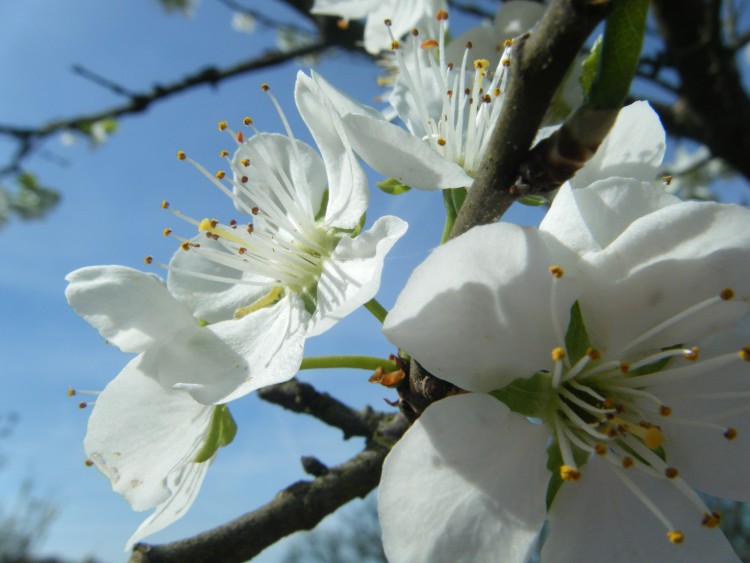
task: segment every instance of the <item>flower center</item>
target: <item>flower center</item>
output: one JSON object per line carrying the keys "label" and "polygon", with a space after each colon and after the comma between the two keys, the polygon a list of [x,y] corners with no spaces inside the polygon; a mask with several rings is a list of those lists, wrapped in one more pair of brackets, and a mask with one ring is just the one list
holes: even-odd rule
{"label": "flower center", "polygon": [[[412,47],[407,53],[390,31],[390,21],[386,20],[399,69],[399,76],[390,101],[413,134],[421,137],[432,148],[445,158],[459,164],[472,177],[480,163],[503,104],[503,94],[508,78],[507,68],[510,63],[510,41],[506,41],[504,53],[493,75],[488,67],[489,63],[485,58],[474,61],[474,74],[466,71],[472,44],[467,44],[463,59],[459,67],[445,60],[445,39],[448,16],[447,12],[441,11],[436,15],[440,27],[438,40],[428,39],[419,43],[418,30],[412,31]],[[435,48],[439,52],[435,59]]]}

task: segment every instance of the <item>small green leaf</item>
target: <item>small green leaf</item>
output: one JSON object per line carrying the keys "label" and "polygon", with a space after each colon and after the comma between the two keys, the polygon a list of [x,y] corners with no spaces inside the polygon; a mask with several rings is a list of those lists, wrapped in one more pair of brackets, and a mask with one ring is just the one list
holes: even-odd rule
{"label": "small green leaf", "polygon": [[114,119],[110,118],[105,118],[97,122],[107,134],[111,134],[116,132],[118,130],[119,126],[118,122]]}
{"label": "small green leaf", "polygon": [[377,187],[386,193],[393,195],[400,195],[412,189],[398,180],[394,178],[389,178],[387,179],[376,183]]}
{"label": "small green leaf", "polygon": [[597,72],[601,55],[603,39],[602,35],[599,35],[591,49],[589,56],[584,61],[582,64],[582,73],[579,80],[582,87],[583,88],[584,98],[588,97],[592,84],[596,77]]}
{"label": "small green leaf", "polygon": [[540,195],[528,195],[518,200],[520,203],[529,206],[540,206],[549,204],[549,200],[547,198]]}
{"label": "small green leaf", "polygon": [[214,409],[208,434],[206,438],[203,446],[194,459],[194,463],[202,463],[211,459],[220,447],[228,446],[233,440],[237,431],[237,426],[227,406],[226,405],[214,406]]}
{"label": "small green leaf", "polygon": [[[547,450],[547,469],[552,473],[548,486],[546,497],[546,505],[548,512],[551,507],[557,493],[564,482],[560,474],[560,468],[563,464],[562,454],[561,454],[557,440],[555,438],[551,443]],[[576,447],[571,445],[575,462],[579,468],[586,464],[590,455]]]}
{"label": "small green leaf", "polygon": [[521,378],[517,379],[504,388],[492,391],[489,393],[502,402],[512,410],[525,416],[544,420],[548,418],[550,406],[555,404],[556,392],[551,385],[551,375],[547,372],[538,372],[529,378]]}
{"label": "small green leaf", "polygon": [[579,302],[577,301],[571,306],[570,316],[570,320],[565,337],[565,343],[569,360],[572,366],[585,355],[587,351],[591,346],[590,341],[581,312]]}

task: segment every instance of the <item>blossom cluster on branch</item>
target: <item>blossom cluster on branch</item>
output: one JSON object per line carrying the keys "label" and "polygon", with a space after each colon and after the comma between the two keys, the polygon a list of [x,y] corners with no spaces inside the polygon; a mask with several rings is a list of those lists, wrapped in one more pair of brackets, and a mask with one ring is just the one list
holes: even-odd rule
{"label": "blossom cluster on branch", "polygon": [[[658,175],[667,144],[658,116],[645,101],[605,111],[616,113],[605,125],[591,123],[582,155],[565,154],[565,131],[581,132],[580,114],[560,128],[560,120],[579,104],[591,111],[591,95],[609,76],[600,70],[586,76],[586,65],[610,63],[596,48],[581,72],[577,65],[552,89],[528,138],[562,137],[558,161],[574,161],[538,229],[469,216],[460,235],[450,232],[481,166],[496,148],[497,121],[517,110],[506,101],[506,91],[524,86],[513,65],[541,17],[605,17],[604,2],[558,1],[545,14],[538,2],[505,2],[493,24],[459,36],[463,46],[449,43],[445,1],[317,0],[311,12],[339,16],[345,21],[367,17],[364,40],[368,52],[390,49],[391,110],[382,112],[357,102],[318,75],[298,73],[294,95],[297,108],[317,147],[298,141],[269,86],[262,86],[279,115],[284,134],[260,132],[247,117],[238,130],[219,124],[237,145],[223,169],[212,173],[183,151],[176,153],[230,199],[243,219],[191,218],[162,204],[198,233],[164,232],[180,242],[169,263],[145,259],[168,270],[167,280],[123,266],[92,266],[71,272],[66,294],[70,305],[110,343],[135,356],[96,398],[84,444],[88,457],[135,510],[155,509],[127,541],[127,548],[186,514],[220,448],[230,446],[237,429],[229,408],[248,393],[290,380],[304,367],[359,367],[376,372],[373,379],[398,390],[400,407],[414,422],[399,441],[402,420],[360,418],[375,460],[385,456],[378,500],[385,552],[392,562],[530,561],[546,525],[541,561],[737,561],[719,526],[721,519],[698,492],[750,502],[750,483],[745,474],[750,448],[750,334],[747,322],[750,293],[750,211],[738,205],[683,201],[668,193]],[[385,257],[408,229],[396,216],[379,217],[365,229],[370,186],[358,158],[387,178],[378,186],[396,195],[411,188],[443,191],[447,222],[441,244],[415,269],[390,313],[376,301]],[[400,350],[396,358],[305,358],[304,343],[363,305],[382,321],[384,336]],[[411,377],[420,371],[451,386],[448,395],[409,412]],[[512,186],[498,186],[498,191],[527,203],[548,203],[545,197],[529,200]]]}

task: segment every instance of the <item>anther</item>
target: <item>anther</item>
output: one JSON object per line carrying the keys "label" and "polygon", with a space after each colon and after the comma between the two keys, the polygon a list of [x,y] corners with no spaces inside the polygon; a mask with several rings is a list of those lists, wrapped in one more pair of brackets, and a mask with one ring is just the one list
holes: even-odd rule
{"label": "anther", "polygon": [[465,45],[466,49],[472,49],[473,47],[473,43],[470,41],[468,41]]}
{"label": "anther", "polygon": [[236,133],[236,139],[238,143],[243,143],[244,141],[244,135],[241,130]]}
{"label": "anther", "polygon": [[704,514],[702,521],[702,526],[709,528],[714,528],[718,526],[721,522],[721,514],[716,511],[712,511],[709,515],[709,513]]}
{"label": "anther", "polygon": [[242,176],[240,179],[240,183],[246,183],[248,181],[248,177],[246,176]]}
{"label": "anther", "polygon": [[227,127],[228,125],[226,121],[219,121],[218,126],[219,131],[224,131]]}
{"label": "anther", "polygon": [[178,160],[185,160],[186,158],[186,153],[183,151],[179,151],[178,150],[177,155]]}
{"label": "anther", "polygon": [[621,361],[619,365],[619,371],[624,374],[628,373],[630,369],[630,363],[626,361]]}
{"label": "anther", "polygon": [[245,158],[240,161],[241,164],[245,167],[249,166],[250,162],[250,160],[249,158]]}
{"label": "anther", "polygon": [[513,39],[509,39],[511,38],[507,39],[506,39],[503,44],[503,47],[507,48],[512,46],[514,42]]}
{"label": "anther", "polygon": [[669,406],[661,405],[659,411],[661,416],[670,416],[672,412],[672,410]]}
{"label": "anther", "polygon": [[245,254],[247,252],[247,248],[243,247],[241,247],[238,249],[238,253],[241,255]]}
{"label": "anther", "polygon": [[433,39],[428,39],[424,41],[423,41],[421,45],[419,46],[423,49],[429,49],[434,48],[439,46],[439,43]]}
{"label": "anther", "polygon": [[672,467],[667,467],[664,471],[665,476],[669,479],[673,479],[679,476],[679,472],[676,468]]}
{"label": "anther", "polygon": [[251,211],[252,215],[258,215],[259,211],[259,209],[256,205],[255,207],[251,208]]}
{"label": "anther", "polygon": [[695,361],[698,359],[699,353],[699,348],[696,346],[694,346],[687,350],[683,353],[683,356],[686,360],[691,361]]}
{"label": "anther", "polygon": [[172,233],[172,229],[169,228],[165,228],[162,232],[163,236],[168,236]]}
{"label": "anther", "polygon": [[391,26],[392,24],[392,20],[388,18],[387,18],[384,20],[384,24],[387,26]]}
{"label": "anther", "polygon": [[79,408],[81,409],[85,409],[88,405],[88,403],[86,402],[80,402],[78,405]]}
{"label": "anther", "polygon": [[559,361],[565,358],[566,354],[564,349],[560,347],[559,347],[552,349],[551,356],[554,361]]}
{"label": "anther", "polygon": [[485,59],[478,59],[473,62],[475,70],[483,70],[489,67],[489,61]]}
{"label": "anther", "polygon": [[560,476],[563,480],[570,481],[576,481],[580,480],[581,476],[580,472],[577,468],[566,465],[562,465],[560,468]]}
{"label": "anther", "polygon": [[220,170],[215,173],[215,177],[220,180],[224,178],[226,174],[225,171],[221,170]]}
{"label": "anther", "polygon": [[621,463],[622,467],[627,469],[633,466],[634,462],[633,458],[629,456],[626,456],[622,458]]}
{"label": "anther", "polygon": [[586,355],[593,361],[597,361],[599,360],[601,356],[599,351],[593,348],[588,348],[586,352]]}
{"label": "anther", "polygon": [[447,142],[446,141],[444,138],[438,138],[437,140],[437,144],[440,146],[445,146]]}
{"label": "anther", "polygon": [[495,97],[499,97],[501,93],[501,89],[499,88],[495,88],[492,93]]}
{"label": "anther", "polygon": [[750,346],[744,346],[738,353],[740,358],[744,361],[746,362],[750,362]]}
{"label": "anther", "polygon": [[666,175],[661,178],[661,179],[663,183],[667,186],[670,186],[673,178],[671,175]]}
{"label": "anther", "polygon": [[189,250],[191,245],[190,244],[188,241],[186,241],[180,244],[180,248],[184,251],[188,251]]}
{"label": "anther", "polygon": [[725,288],[725,289],[721,291],[720,296],[722,300],[726,301],[730,300],[734,297],[734,293],[732,289],[730,288]]}
{"label": "anther", "polygon": [[598,443],[594,446],[594,450],[596,454],[602,456],[606,455],[607,451],[607,447],[602,443]]}
{"label": "anther", "polygon": [[667,533],[667,537],[672,544],[682,544],[684,540],[684,534],[677,530],[671,530]]}
{"label": "anther", "polygon": [[165,209],[169,208],[169,202],[165,200],[161,202],[161,208]]}
{"label": "anther", "polygon": [[84,462],[84,464],[86,467],[90,467],[94,465],[94,463],[92,460],[88,459],[87,458]]}
{"label": "anther", "polygon": [[653,426],[647,429],[643,439],[646,446],[653,450],[660,447],[663,442],[663,436],[661,431],[657,426]]}
{"label": "anther", "polygon": [[448,12],[444,10],[439,10],[436,15],[436,19],[439,21],[444,21],[448,20]]}
{"label": "anther", "polygon": [[558,279],[563,277],[564,273],[564,272],[563,268],[559,266],[554,265],[549,268],[549,270],[550,274],[554,277]]}
{"label": "anther", "polygon": [[149,256],[144,257],[144,263],[148,265],[152,264],[153,260],[153,256],[149,255]]}
{"label": "anther", "polygon": [[267,92],[270,90],[270,86],[266,83],[262,83],[261,85],[261,89],[263,92]]}
{"label": "anther", "polygon": [[336,23],[338,29],[343,30],[344,30],[348,29],[349,25],[349,21],[345,19],[338,19]]}
{"label": "anther", "polygon": [[220,151],[220,157],[223,158],[227,157],[229,155],[229,151],[225,149],[224,149]]}
{"label": "anther", "polygon": [[247,116],[243,118],[243,121],[244,125],[248,126],[252,124],[253,124],[253,120],[249,117],[248,118]]}
{"label": "anther", "polygon": [[728,440],[734,440],[737,436],[738,432],[735,428],[729,427],[723,434],[724,437]]}
{"label": "anther", "polygon": [[393,40],[391,43],[391,50],[394,51],[399,49],[400,48],[400,44],[397,40]]}
{"label": "anther", "polygon": [[501,62],[502,66],[507,67],[509,67],[511,63],[510,59],[506,58],[505,58],[501,60]]}
{"label": "anther", "polygon": [[246,230],[248,234],[252,234],[254,230],[254,227],[252,223],[251,223],[247,225],[247,229]]}
{"label": "anther", "polygon": [[417,28],[413,28],[411,31],[411,35],[415,37],[417,37],[419,34],[419,30]]}

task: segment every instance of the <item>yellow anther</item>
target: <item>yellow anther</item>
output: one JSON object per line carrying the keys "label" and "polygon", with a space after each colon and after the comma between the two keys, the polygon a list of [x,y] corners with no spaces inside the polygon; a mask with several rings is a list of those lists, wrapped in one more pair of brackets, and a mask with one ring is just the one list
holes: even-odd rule
{"label": "yellow anther", "polygon": [[495,88],[492,93],[495,97],[496,97],[500,96],[501,92],[501,89],[499,88]]}
{"label": "yellow anther", "polygon": [[740,358],[744,361],[746,362],[750,362],[750,346],[744,346],[738,353]]}
{"label": "yellow anther", "polygon": [[436,19],[439,21],[443,21],[448,20],[448,12],[444,10],[439,10],[436,15]]}
{"label": "yellow anther", "polygon": [[561,347],[557,347],[552,350],[551,355],[552,359],[555,361],[559,361],[566,357],[566,355],[565,350]]}
{"label": "yellow anther", "polygon": [[734,296],[734,291],[730,288],[725,288],[725,289],[721,291],[720,295],[721,299],[726,301],[731,300]]}
{"label": "yellow anther", "polygon": [[151,255],[144,257],[144,263],[149,265],[152,264],[153,260],[153,256],[149,256]]}
{"label": "yellow anther", "polygon": [[180,150],[180,151],[177,152],[177,156],[178,160],[185,160],[186,158],[186,154],[185,152]]}
{"label": "yellow anther", "polygon": [[473,43],[471,41],[467,41],[465,45],[466,49],[472,49],[473,47]]}
{"label": "yellow anther", "polygon": [[682,544],[684,540],[684,534],[677,530],[672,530],[667,533],[667,537],[672,544]]}
{"label": "yellow anther", "polygon": [[489,61],[486,59],[476,59],[478,60],[474,60],[474,66],[475,70],[482,70],[482,71],[486,70],[489,66]]}
{"label": "yellow anther", "polygon": [[215,177],[220,180],[224,178],[226,175],[225,171],[221,170],[220,170],[215,173]]}
{"label": "yellow anther", "polygon": [[683,353],[683,356],[686,360],[691,361],[695,361],[698,359],[699,355],[699,348],[696,346],[694,346],[687,350]]}
{"label": "yellow anther", "polygon": [[563,277],[564,276],[564,272],[563,268],[559,266],[553,265],[554,266],[550,266],[549,271],[552,276],[558,279]]}
{"label": "yellow anther", "polygon": [[224,131],[227,127],[228,125],[226,121],[223,120],[218,122],[218,127],[219,131]]}
{"label": "yellow anther", "polygon": [[423,49],[428,49],[435,48],[439,46],[439,43],[433,39],[428,39],[424,41],[423,41],[421,45],[419,46]]}
{"label": "yellow anther", "polygon": [[262,83],[264,84],[261,84],[261,89],[263,92],[267,92],[270,90],[270,86],[266,83]]}
{"label": "yellow anther", "polygon": [[187,241],[184,242],[180,244],[180,248],[184,251],[188,251],[190,248],[191,244]]}
{"label": "yellow anther", "polygon": [[229,151],[225,149],[220,151],[220,157],[223,158],[228,156],[229,155]]}
{"label": "yellow anther", "polygon": [[162,232],[163,236],[168,236],[172,233],[172,229],[168,228],[164,228]]}
{"label": "yellow anther", "polygon": [[510,59],[509,58],[505,58],[501,60],[501,62],[502,66],[507,67],[509,67],[511,63]]}
{"label": "yellow anther", "polygon": [[410,33],[411,33],[412,36],[416,37],[419,35],[419,31],[417,28],[413,28]]}
{"label": "yellow anther", "polygon": [[670,416],[672,412],[672,410],[669,406],[662,405],[659,410],[661,416]]}
{"label": "yellow anther", "polygon": [[69,387],[67,391],[67,395],[68,397],[72,397],[76,395],[76,392],[74,388],[70,387]]}
{"label": "yellow anther", "polygon": [[391,50],[393,50],[394,51],[399,49],[400,48],[400,44],[399,41],[395,40],[394,39],[391,43]]}
{"label": "yellow anther", "polygon": [[669,479],[673,479],[679,476],[679,472],[676,468],[672,467],[667,467],[664,471],[665,476]]}
{"label": "yellow anther", "polygon": [[667,186],[670,186],[673,178],[671,175],[666,175],[661,178],[661,179],[663,183]]}
{"label": "yellow anther", "polygon": [[630,371],[630,363],[626,361],[621,361],[619,365],[619,370],[621,373],[626,374]]}
{"label": "yellow anther", "polygon": [[735,428],[729,427],[723,434],[724,437],[728,440],[734,440],[737,436],[738,432]]}
{"label": "yellow anther", "polygon": [[250,160],[249,158],[245,158],[240,161],[241,164],[245,167],[249,166],[250,162]]}
{"label": "yellow anther", "polygon": [[513,39],[509,39],[511,38],[507,39],[506,39],[503,44],[503,47],[507,48],[512,46],[514,42]]}
{"label": "yellow anther", "polygon": [[589,359],[593,361],[597,361],[599,360],[601,356],[599,351],[593,348],[588,348],[586,352],[586,354],[589,358]]}
{"label": "yellow anther", "polygon": [[702,526],[709,528],[714,528],[718,526],[721,522],[721,513],[713,510],[711,514],[706,513],[703,517],[702,522]]}
{"label": "yellow anther", "polygon": [[437,140],[437,144],[440,146],[445,146],[447,142],[446,141],[444,138],[438,138]]}
{"label": "yellow anther", "polygon": [[560,476],[563,480],[570,481],[578,481],[581,477],[581,473],[577,468],[566,465],[562,465],[560,468]]}
{"label": "yellow anther", "polygon": [[203,218],[198,225],[198,232],[206,232],[212,235],[216,235],[225,239],[226,240],[236,243],[240,245],[244,245],[245,241],[232,232],[226,230],[222,228],[218,228],[219,222],[215,219]]}
{"label": "yellow anther", "polygon": [[338,29],[343,30],[344,30],[348,29],[349,25],[349,20],[341,18],[337,20],[336,24]]}
{"label": "yellow anther", "polygon": [[596,454],[602,456],[606,455],[608,450],[604,443],[598,443],[594,446],[594,450]]}
{"label": "yellow anther", "polygon": [[249,117],[247,116],[243,118],[243,124],[247,126],[253,124],[253,120]]}
{"label": "yellow anther", "polygon": [[627,469],[633,466],[634,462],[633,458],[629,456],[626,456],[622,458],[621,463],[622,467]]}
{"label": "yellow anther", "polygon": [[644,442],[646,446],[653,450],[660,447],[663,442],[663,435],[660,429],[655,426],[653,426],[647,429],[643,437]]}
{"label": "yellow anther", "polygon": [[161,202],[161,206],[164,210],[165,209],[169,208],[169,204],[170,205],[168,201],[165,200]]}

